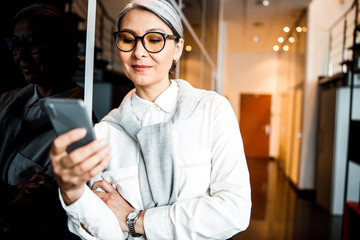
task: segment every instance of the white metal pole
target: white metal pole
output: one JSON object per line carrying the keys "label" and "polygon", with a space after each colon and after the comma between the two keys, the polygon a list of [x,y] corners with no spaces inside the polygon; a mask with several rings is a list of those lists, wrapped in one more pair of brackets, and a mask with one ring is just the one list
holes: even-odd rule
{"label": "white metal pole", "polygon": [[224,66],[225,46],[225,41],[226,31],[224,19],[224,0],[220,0],[219,3],[219,10],[218,29],[219,27],[218,35],[218,39],[217,58],[217,62],[216,81],[215,85],[216,92],[222,95],[223,93],[223,84]]}
{"label": "white metal pole", "polygon": [[95,31],[96,9],[96,0],[88,0],[87,23],[86,47],[85,63],[85,67],[84,96],[84,102],[86,106],[89,117],[92,119],[92,113],[93,91],[93,79],[94,61],[94,57],[95,35]]}

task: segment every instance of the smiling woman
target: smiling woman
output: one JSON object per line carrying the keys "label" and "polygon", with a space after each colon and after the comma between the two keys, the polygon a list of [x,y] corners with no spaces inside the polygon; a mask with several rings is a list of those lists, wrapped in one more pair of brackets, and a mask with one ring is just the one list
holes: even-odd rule
{"label": "smiling woman", "polygon": [[[139,37],[134,38],[134,43],[132,51],[124,51],[119,47],[124,45],[123,40],[119,46],[119,40],[117,41],[119,48],[119,55],[123,69],[128,78],[132,80],[136,88],[136,92],[139,97],[146,100],[153,101],[168,87],[170,83],[168,75],[173,62],[177,62],[181,55],[183,47],[183,39],[172,35],[172,31],[168,25],[160,18],[147,10],[134,9],[121,18],[121,24],[119,27],[120,38],[124,31],[130,31],[139,36],[143,36],[142,44],[138,44]],[[148,39],[155,36],[163,40],[159,43],[155,44]],[[163,38],[165,33],[168,36],[173,36],[170,38]],[[150,48],[157,51],[149,51]]]}
{"label": "smiling woman", "polygon": [[133,0],[121,12],[118,19],[118,30],[114,35],[115,42],[124,72],[136,87],[127,94],[118,108],[110,112],[94,129],[98,139],[87,145],[68,154],[65,150],[68,145],[84,137],[84,131],[77,129],[64,134],[55,139],[50,152],[50,157],[60,192],[60,200],[69,217],[68,223],[70,230],[85,239],[227,239],[237,233],[246,229],[249,223],[251,205],[249,175],[237,120],[229,102],[223,97],[214,92],[193,88],[186,80],[176,79],[169,79],[169,72],[181,56],[184,44],[183,30],[179,16],[170,3],[164,0]]}

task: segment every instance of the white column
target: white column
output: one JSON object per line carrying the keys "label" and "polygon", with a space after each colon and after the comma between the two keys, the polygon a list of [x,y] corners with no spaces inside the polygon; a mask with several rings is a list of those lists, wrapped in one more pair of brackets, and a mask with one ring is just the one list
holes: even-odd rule
{"label": "white column", "polygon": [[92,119],[92,113],[93,91],[93,81],[94,59],[94,55],[95,35],[95,31],[96,9],[96,0],[88,0],[87,24],[86,49],[85,62],[85,67],[84,96],[84,100],[87,110],[90,119]]}

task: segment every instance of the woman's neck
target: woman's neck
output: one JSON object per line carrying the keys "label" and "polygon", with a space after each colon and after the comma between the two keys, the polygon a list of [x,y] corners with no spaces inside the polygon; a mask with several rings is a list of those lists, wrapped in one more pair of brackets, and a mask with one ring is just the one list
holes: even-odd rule
{"label": "woman's neck", "polygon": [[142,99],[152,102],[153,102],[169,87],[171,83],[170,80],[167,82],[162,83],[164,84],[153,86],[154,85],[148,86],[143,86],[135,85],[136,91],[137,96],[138,96]]}
{"label": "woman's neck", "polygon": [[58,84],[48,85],[37,85],[36,88],[40,97],[42,98],[51,96],[68,90],[74,88],[76,84],[72,82],[67,82],[63,84]]}

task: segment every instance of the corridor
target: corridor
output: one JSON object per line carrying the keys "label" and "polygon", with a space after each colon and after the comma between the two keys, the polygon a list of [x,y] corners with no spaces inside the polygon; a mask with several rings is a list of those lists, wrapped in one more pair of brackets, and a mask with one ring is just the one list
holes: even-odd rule
{"label": "corridor", "polygon": [[250,173],[252,192],[252,200],[253,204],[250,225],[247,230],[233,237],[234,240],[316,240],[341,240],[341,228],[342,218],[337,216],[332,216],[326,211],[319,207],[314,200],[314,196],[299,196],[273,160],[261,159],[248,159],[248,164]]}

